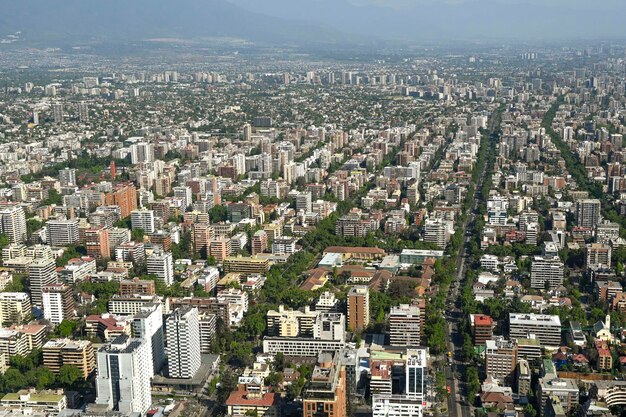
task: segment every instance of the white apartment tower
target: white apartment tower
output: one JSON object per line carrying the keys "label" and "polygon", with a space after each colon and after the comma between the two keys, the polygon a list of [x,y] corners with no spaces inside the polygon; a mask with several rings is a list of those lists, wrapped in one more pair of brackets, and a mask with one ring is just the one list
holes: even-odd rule
{"label": "white apartment tower", "polygon": [[176,309],[168,318],[166,322],[166,329],[168,368],[169,377],[174,378],[193,378],[200,367],[201,361],[199,323],[198,312],[197,308],[185,307]]}
{"label": "white apartment tower", "polygon": [[27,231],[25,213],[22,207],[18,205],[11,205],[7,206],[0,206],[0,232],[6,235],[11,243],[21,243],[26,241],[27,237]]}
{"label": "white apartment tower", "polygon": [[174,281],[173,258],[171,252],[164,252],[154,251],[147,259],[147,270],[148,274],[155,274],[166,286],[170,286]]}
{"label": "white apartment tower", "polygon": [[138,413],[143,416],[149,409],[152,402],[151,398],[150,373],[152,362],[150,348],[147,342],[142,339],[131,338],[125,334],[117,338],[111,343],[100,348],[97,353],[97,377],[96,381],[97,395],[96,404],[106,405],[111,410],[123,413]]}
{"label": "white apartment tower", "polygon": [[46,285],[55,283],[57,282],[56,265],[55,261],[52,259],[35,259],[29,266],[29,275],[31,295],[31,301],[34,306],[42,307],[43,299],[42,293],[43,289]]}
{"label": "white apartment tower", "polygon": [[148,304],[140,308],[140,311],[133,317],[132,324],[132,331],[133,337],[145,340],[148,344],[151,351],[152,363],[150,375],[153,376],[161,369],[165,361],[163,321],[163,313],[161,304],[153,303],[155,304]]}
{"label": "white apartment tower", "polygon": [[131,212],[131,226],[133,230],[142,229],[146,234],[150,234],[154,233],[156,229],[155,224],[155,219],[154,210],[143,209],[136,209]]}
{"label": "white apartment tower", "polygon": [[562,285],[564,276],[564,265],[558,256],[534,256],[531,268],[531,287],[537,289],[543,289],[548,285],[550,289],[553,289],[561,285]]}

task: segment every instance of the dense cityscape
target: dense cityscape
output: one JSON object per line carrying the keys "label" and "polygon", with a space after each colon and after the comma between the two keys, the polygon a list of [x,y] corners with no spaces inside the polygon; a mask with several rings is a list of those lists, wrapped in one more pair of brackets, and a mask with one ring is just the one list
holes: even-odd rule
{"label": "dense cityscape", "polygon": [[[276,49],[193,54],[184,48],[160,59],[137,56],[120,59],[54,49],[10,49],[0,59],[0,416],[117,417],[203,416],[262,417],[622,417],[626,416],[626,149],[626,47],[616,42],[585,45],[477,48],[473,53],[444,48],[348,55],[344,58]],[[19,42],[20,32],[3,38],[3,44]]]}

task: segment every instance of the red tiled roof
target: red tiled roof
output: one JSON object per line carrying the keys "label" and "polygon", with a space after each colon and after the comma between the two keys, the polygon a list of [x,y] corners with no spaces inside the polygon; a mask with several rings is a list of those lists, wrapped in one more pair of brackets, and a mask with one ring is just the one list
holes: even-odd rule
{"label": "red tiled roof", "polygon": [[478,314],[474,316],[474,321],[475,325],[484,326],[489,326],[493,325],[493,320],[491,317],[487,315]]}
{"label": "red tiled roof", "polygon": [[264,394],[262,398],[246,398],[247,394],[246,391],[233,391],[230,395],[226,401],[226,405],[229,406],[243,405],[250,406],[257,406],[261,407],[278,406],[280,396],[276,393],[268,393]]}

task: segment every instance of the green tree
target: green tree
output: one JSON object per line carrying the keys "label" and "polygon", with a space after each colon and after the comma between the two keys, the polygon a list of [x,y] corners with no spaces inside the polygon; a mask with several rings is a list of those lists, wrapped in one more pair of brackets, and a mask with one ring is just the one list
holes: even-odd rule
{"label": "green tree", "polygon": [[5,389],[9,392],[16,392],[28,386],[28,382],[24,374],[23,374],[17,369],[13,368],[9,368],[4,375],[4,383]]}
{"label": "green tree", "polygon": [[64,387],[72,387],[76,384],[80,382],[84,381],[83,372],[77,367],[73,365],[62,365],[59,371],[58,378],[58,382]]}
{"label": "green tree", "polygon": [[142,242],[145,235],[145,231],[141,228],[136,228],[131,231],[131,238],[133,241]]}
{"label": "green tree", "polygon": [[77,327],[77,325],[76,321],[64,320],[63,320],[59,325],[57,329],[57,333],[62,337],[66,338],[72,336],[74,333]]}

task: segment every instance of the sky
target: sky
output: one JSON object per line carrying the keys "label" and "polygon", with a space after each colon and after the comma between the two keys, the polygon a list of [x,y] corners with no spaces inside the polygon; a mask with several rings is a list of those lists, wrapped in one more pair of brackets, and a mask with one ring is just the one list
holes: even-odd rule
{"label": "sky", "polygon": [[349,33],[393,39],[413,40],[430,39],[511,39],[541,41],[573,39],[626,38],[626,26],[622,22],[626,13],[626,0],[621,0],[228,0],[251,11],[284,18],[299,20],[322,25]]}

